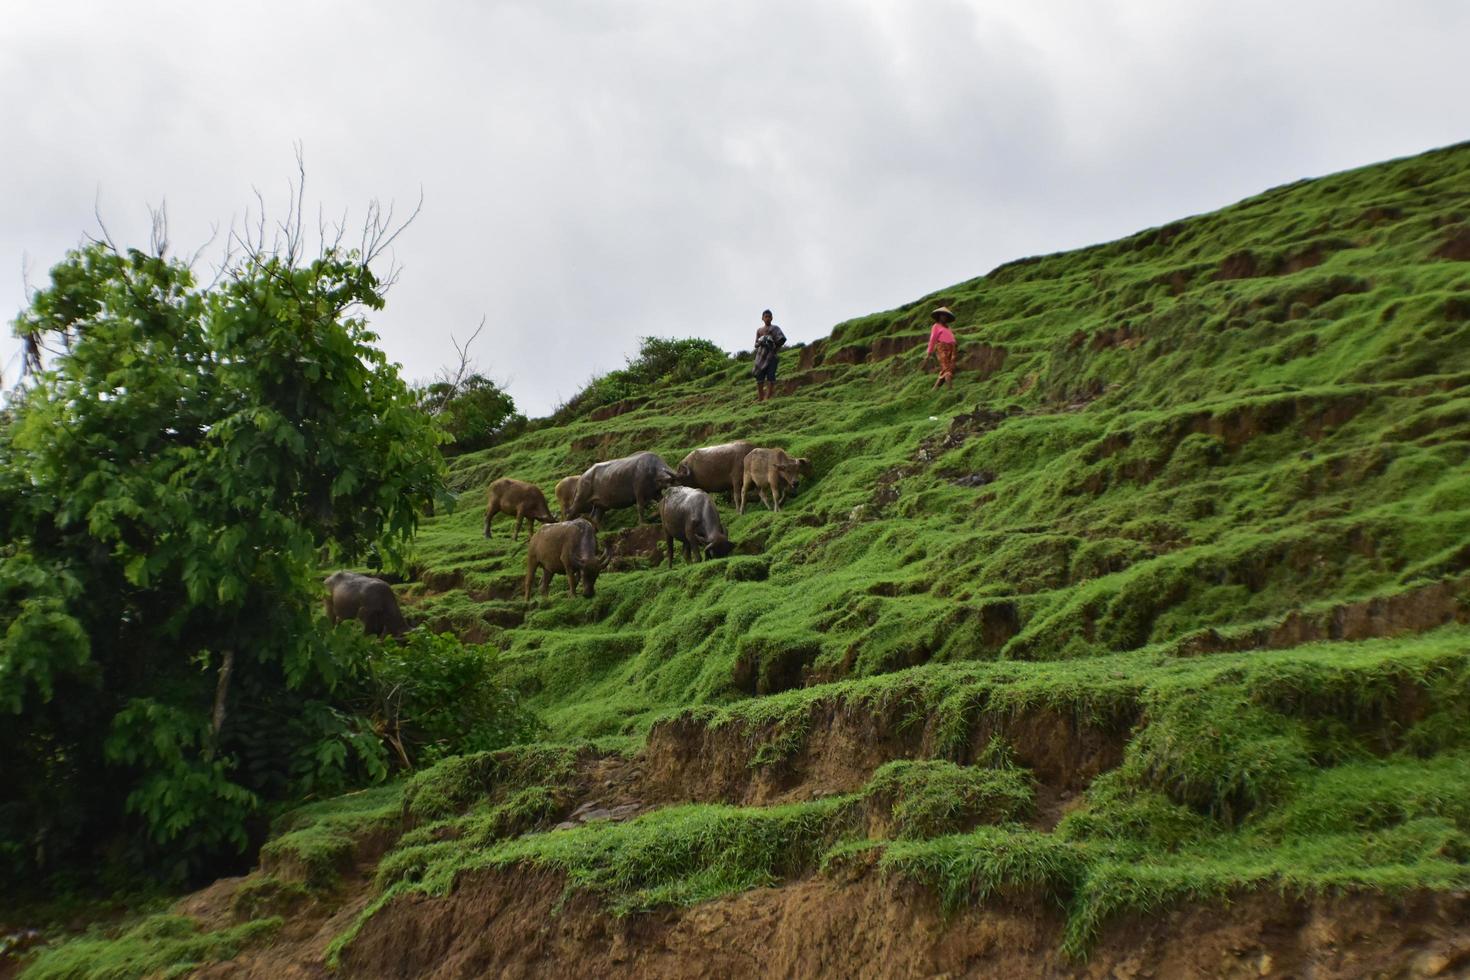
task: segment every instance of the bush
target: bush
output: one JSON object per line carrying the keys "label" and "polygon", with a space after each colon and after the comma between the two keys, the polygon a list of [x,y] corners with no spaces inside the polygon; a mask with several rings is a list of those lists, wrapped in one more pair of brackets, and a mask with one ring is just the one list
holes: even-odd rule
{"label": "bush", "polygon": [[515,690],[496,681],[496,653],[486,647],[462,645],[453,635],[414,631],[396,641],[377,646],[368,656],[369,707],[365,710],[386,744],[405,768],[428,765],[450,756],[497,749],[534,738],[539,731],[539,721],[521,703]]}
{"label": "bush", "polygon": [[652,393],[662,387],[695,379],[722,368],[727,360],[726,354],[712,342],[700,338],[677,339],[646,337],[641,339],[638,356],[628,360],[628,367],[593,378],[584,389],[567,402],[553,417],[559,422],[589,412],[599,407]]}

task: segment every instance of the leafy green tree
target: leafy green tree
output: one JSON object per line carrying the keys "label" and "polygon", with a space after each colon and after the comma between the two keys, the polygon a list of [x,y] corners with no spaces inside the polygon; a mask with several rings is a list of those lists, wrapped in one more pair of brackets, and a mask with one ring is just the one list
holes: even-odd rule
{"label": "leafy green tree", "polygon": [[445,453],[462,453],[484,448],[509,425],[525,420],[517,411],[512,397],[493,381],[478,373],[472,373],[462,379],[454,381],[437,381],[418,390],[417,395],[423,411],[436,418],[452,439]]}
{"label": "leafy green tree", "polygon": [[14,404],[11,420],[0,427],[0,746],[8,786],[0,802],[0,865],[27,874],[122,853],[170,872],[187,872],[240,851],[265,802],[295,794],[326,791],[384,772],[387,754],[364,720],[336,706],[333,693],[362,668],[360,637],[327,630],[318,615],[320,562],[375,550],[393,557],[443,488],[442,435],[375,344],[363,313],[382,308],[384,287],[370,267],[372,252],[329,247],[305,262],[293,239],[284,250],[249,249],[213,285],[201,286],[185,263],[97,242],[70,252],[16,323],[17,333],[59,352]]}

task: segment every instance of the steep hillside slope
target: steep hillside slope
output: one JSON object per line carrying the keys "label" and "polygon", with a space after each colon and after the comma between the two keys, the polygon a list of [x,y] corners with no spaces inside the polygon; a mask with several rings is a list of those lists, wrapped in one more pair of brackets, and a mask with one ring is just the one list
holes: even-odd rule
{"label": "steep hillside slope", "polygon": [[[242,956],[229,969],[314,969],[324,956],[363,974],[530,972],[548,955],[577,957],[571,972],[800,971],[1012,973],[1099,968],[1265,973],[1313,965],[1324,976],[1413,967],[1431,976],[1470,961],[1462,891],[1470,886],[1470,313],[1470,144],[1273,190],[1229,208],[1090,249],[1016,262],[901,308],[850,322],[784,359],[780,398],[756,406],[746,360],[710,377],[455,461],[462,508],[428,523],[418,541],[416,581],[402,589],[412,617],[481,643],[547,724],[543,744],[441,763],[376,808],[326,805],[269,846],[255,892],[314,897],[313,941]],[[520,600],[524,544],[480,535],[485,486],[500,475],[551,485],[597,460],[651,448],[675,464],[690,448],[741,437],[812,458],[816,475],[780,513],[720,507],[738,554],[698,565],[652,566],[657,537],[622,515],[608,524],[619,558],[590,599]],[[935,393],[917,367],[934,304],[957,310],[961,369],[954,392]]]}

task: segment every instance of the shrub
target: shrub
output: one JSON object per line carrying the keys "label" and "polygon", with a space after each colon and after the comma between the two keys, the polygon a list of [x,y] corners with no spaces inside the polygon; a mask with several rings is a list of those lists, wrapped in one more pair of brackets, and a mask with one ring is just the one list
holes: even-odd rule
{"label": "shrub", "polygon": [[464,645],[452,635],[414,631],[394,642],[382,644],[368,653],[367,715],[405,769],[431,764],[450,756],[497,749],[533,738],[540,728],[538,720],[521,702],[516,690],[497,681],[497,655],[487,647]]}

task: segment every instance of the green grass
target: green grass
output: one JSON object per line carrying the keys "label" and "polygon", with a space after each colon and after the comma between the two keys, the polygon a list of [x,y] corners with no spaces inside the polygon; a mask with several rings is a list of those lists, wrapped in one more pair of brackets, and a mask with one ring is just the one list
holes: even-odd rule
{"label": "green grass", "polygon": [[219,931],[201,931],[198,922],[186,916],[161,914],[148,917],[115,937],[98,931],[42,951],[23,973],[28,980],[131,980],[142,977],[174,978],[184,976],[199,967],[232,958],[249,943],[264,940],[278,931],[283,921],[277,918],[254,921]]}
{"label": "green grass", "polygon": [[[506,758],[470,757],[416,778],[405,795],[415,828],[382,866],[383,904],[409,888],[442,895],[467,870],[528,864],[554,868],[624,910],[690,902],[804,873],[870,851],[884,870],[930,883],[951,903],[1017,890],[1057,902],[1069,915],[1068,949],[1078,953],[1111,915],[1261,888],[1300,891],[1464,888],[1470,675],[1470,517],[1470,263],[1434,257],[1444,243],[1470,227],[1470,144],[1274,189],[1229,208],[1091,248],[1012,263],[895,309],[844,323],[782,364],[795,389],[756,407],[744,361],[662,390],[613,418],[535,425],[508,443],[452,461],[461,508],[424,524],[413,557],[419,580],[402,589],[411,616],[493,645],[502,677],[543,720],[553,742]],[[816,473],[781,512],[720,510],[739,555],[694,566],[635,566],[602,575],[595,598],[519,601],[525,544],[480,536],[485,486],[504,475],[551,485],[601,459],[650,448],[675,465],[690,448],[742,437],[812,458]],[[788,762],[836,712],[872,715],[927,757],[892,764],[852,796],[772,808],[678,806],[623,825],[543,832],[570,794],[588,742],[634,752],[655,726],[673,719],[739,734],[755,770]],[[1117,739],[1121,764],[1094,781],[1054,831],[1031,826],[1039,748],[1013,736],[1048,711],[1063,730]],[[962,363],[955,392],[933,392],[917,368],[929,309],[941,302],[957,311]]]}
{"label": "green grass", "polygon": [[272,828],[273,837],[261,850],[261,864],[278,876],[314,887],[327,887],[335,883],[342,871],[351,867],[356,853],[365,840],[374,835],[393,836],[399,827],[403,788],[400,783],[350,794],[297,808],[277,819]]}

